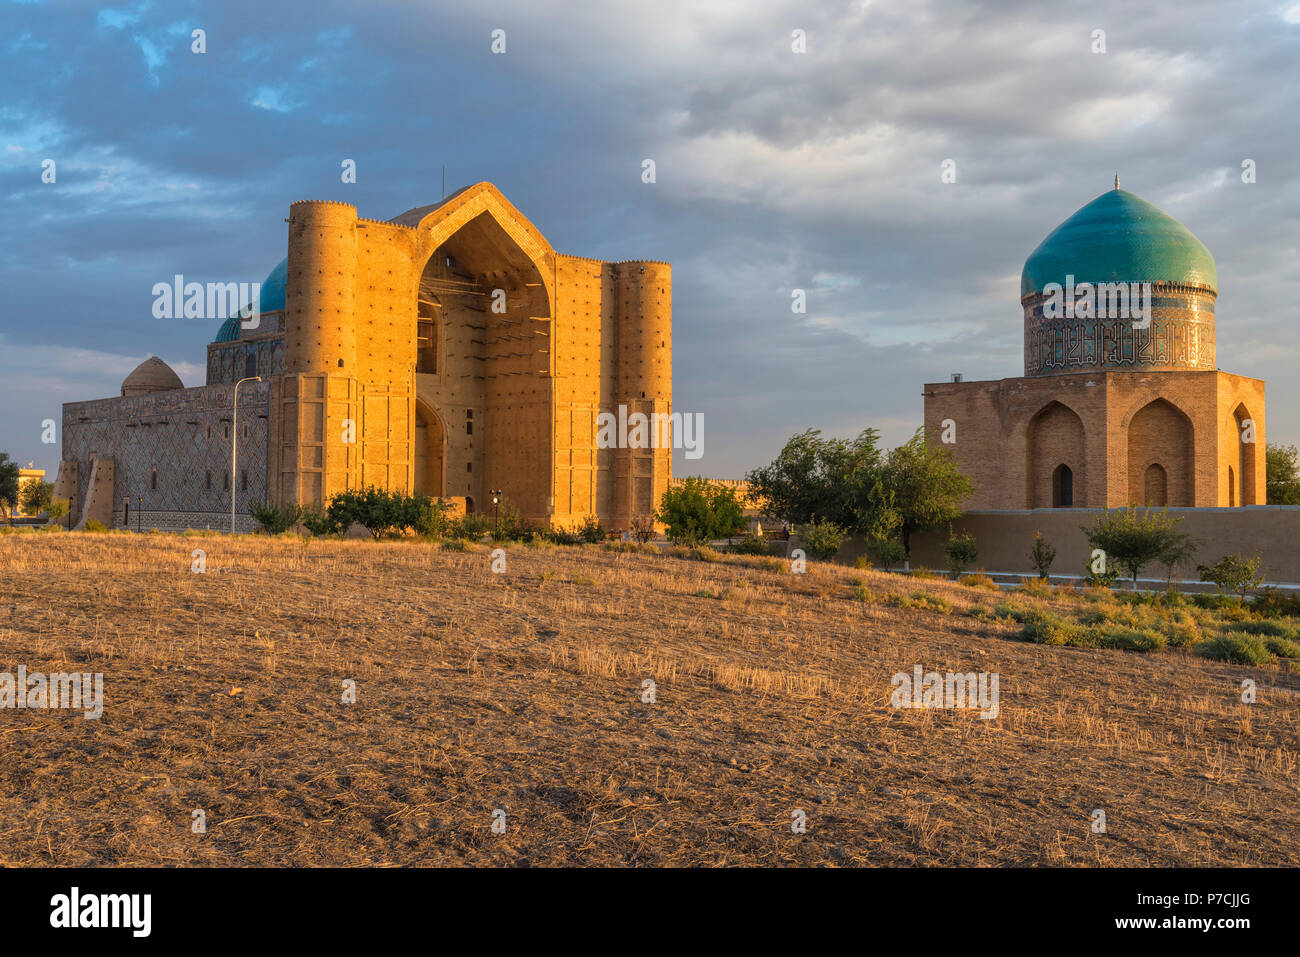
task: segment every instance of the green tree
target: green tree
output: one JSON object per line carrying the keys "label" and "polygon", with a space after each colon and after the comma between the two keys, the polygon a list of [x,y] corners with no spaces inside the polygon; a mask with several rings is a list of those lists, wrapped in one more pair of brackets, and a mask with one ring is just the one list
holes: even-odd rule
{"label": "green tree", "polygon": [[876,430],[868,428],[852,440],[822,438],[819,430],[810,429],[789,439],[776,460],[767,466],[751,471],[746,477],[751,494],[763,512],[793,525],[833,524],[852,532],[863,532],[871,520],[869,492],[879,475],[882,459]]}
{"label": "green tree", "polygon": [[302,510],[301,506],[294,504],[277,505],[250,503],[249,509],[252,516],[268,534],[278,535],[287,531],[298,523],[302,515]]}
{"label": "green tree", "polygon": [[948,524],[960,517],[963,504],[974,490],[971,481],[957,469],[956,462],[950,450],[926,443],[922,430],[918,429],[909,441],[889,452],[883,466],[880,485],[900,517],[900,532],[904,552],[910,556],[910,539],[913,534],[938,528]]}
{"label": "green tree", "polygon": [[6,513],[6,519],[18,505],[18,482],[20,466],[17,462],[11,461],[6,453],[0,451],[0,509]]}
{"label": "green tree", "polygon": [[1212,566],[1201,565],[1197,567],[1202,581],[1214,583],[1220,595],[1236,594],[1240,601],[1244,602],[1246,595],[1258,588],[1263,579],[1262,558],[1258,555],[1248,559],[1236,554],[1229,554]]}
{"label": "green tree", "polygon": [[23,484],[19,492],[19,506],[26,515],[38,515],[48,510],[52,499],[53,487],[52,483],[39,480],[33,480]]}
{"label": "green tree", "polygon": [[801,531],[801,539],[808,556],[814,559],[828,561],[834,558],[841,546],[845,536],[843,530],[838,526],[828,521],[804,527]]}
{"label": "green tree", "polygon": [[960,579],[961,574],[975,564],[978,559],[978,551],[976,542],[973,536],[968,533],[956,534],[950,532],[950,537],[943,547],[949,570],[954,580]]}
{"label": "green tree", "polygon": [[744,527],[743,512],[733,488],[698,477],[691,477],[665,491],[655,518],[666,526],[668,538],[681,544],[697,544],[734,535]]}
{"label": "green tree", "polygon": [[1118,509],[1101,516],[1090,526],[1080,526],[1091,546],[1104,552],[1106,564],[1122,569],[1130,574],[1135,591],[1138,575],[1146,566],[1177,547],[1180,541],[1188,538],[1175,529],[1183,518],[1171,519],[1166,510],[1155,511],[1131,506],[1125,509]]}
{"label": "green tree", "polygon": [[49,508],[49,501],[55,494],[55,486],[48,482],[38,480],[23,483],[22,488],[18,490],[18,505],[25,515],[38,515]]}
{"label": "green tree", "polygon": [[1300,505],[1300,464],[1297,460],[1298,453],[1295,446],[1282,446],[1269,443],[1266,448],[1266,503],[1272,505]]}
{"label": "green tree", "polygon": [[1038,573],[1039,579],[1045,581],[1049,579],[1050,569],[1056,557],[1056,548],[1043,538],[1041,531],[1036,531],[1030,557]]}

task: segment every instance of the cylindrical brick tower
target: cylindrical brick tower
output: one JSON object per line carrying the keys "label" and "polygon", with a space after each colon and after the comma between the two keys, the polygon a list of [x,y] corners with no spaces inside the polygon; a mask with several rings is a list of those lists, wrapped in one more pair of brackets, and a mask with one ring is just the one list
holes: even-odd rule
{"label": "cylindrical brick tower", "polygon": [[[615,527],[625,527],[634,518],[654,513],[671,477],[673,435],[667,427],[656,429],[656,416],[662,416],[665,423],[672,410],[671,341],[671,265],[654,261],[630,261],[613,264],[618,306],[618,365],[616,397],[618,405],[626,407],[628,419],[638,412],[645,415],[649,424],[647,438],[652,448],[619,448],[615,464]],[[629,426],[629,436],[634,436],[634,429]]]}
{"label": "cylindrical brick tower", "polygon": [[356,353],[355,302],[357,259],[357,211],[353,205],[329,201],[302,201],[291,204],[285,333],[285,374],[316,373],[355,374]]}

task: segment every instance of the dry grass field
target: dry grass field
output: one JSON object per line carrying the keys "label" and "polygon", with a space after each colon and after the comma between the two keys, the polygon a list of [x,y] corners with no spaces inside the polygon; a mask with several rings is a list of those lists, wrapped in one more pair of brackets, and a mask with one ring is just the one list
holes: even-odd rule
{"label": "dry grass field", "polygon": [[[100,721],[62,710],[0,710],[0,865],[1300,865],[1299,674],[1288,660],[1252,667],[1205,660],[1180,647],[1152,654],[1028,643],[996,604],[1060,608],[1079,598],[997,594],[956,584],[814,564],[801,576],[763,566],[762,560],[711,562],[590,547],[508,547],[506,573],[493,574],[486,545],[459,552],[424,543],[63,533],[0,535],[0,670],[104,672],[105,706]],[[984,721],[976,711],[891,708],[891,675],[924,669],[1000,674],[1000,716]],[[1258,702],[1241,703],[1242,679],[1258,682]],[[793,809],[806,812],[807,833],[792,833]],[[206,573],[192,572],[193,549],[206,550]],[[1092,833],[1093,809],[1106,811],[1106,833]],[[342,703],[344,680],[356,681],[357,703]],[[655,703],[641,701],[643,680],[656,682]],[[205,812],[206,833],[192,832],[193,810]],[[492,831],[494,810],[506,811],[505,833]],[[948,602],[897,604],[915,593]]]}

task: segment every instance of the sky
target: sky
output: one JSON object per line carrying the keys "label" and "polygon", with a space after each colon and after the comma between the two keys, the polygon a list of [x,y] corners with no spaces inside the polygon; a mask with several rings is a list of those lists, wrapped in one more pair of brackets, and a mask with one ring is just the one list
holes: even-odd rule
{"label": "sky", "polygon": [[[774,458],[788,437],[809,427],[847,438],[870,426],[895,446],[921,425],[923,382],[1017,377],[1023,370],[1019,275],[1026,256],[1058,224],[1121,178],[1121,184],[1184,222],[1216,255],[1220,289],[1216,307],[1219,368],[1268,381],[1268,440],[1300,444],[1300,387],[1293,333],[1300,296],[1300,2],[857,2],[491,2],[144,2],[110,6],[48,0],[0,5],[0,289],[0,451],[56,472],[59,446],[42,442],[42,420],[61,420],[60,403],[116,395],[125,375],[150,354],[166,360],[189,386],[201,385],[217,321],[154,318],[152,287],[178,273],[195,282],[260,281],[286,254],[288,204],[299,199],[342,199],[375,220],[435,201],[465,184],[492,181],[560,252],[608,260],[659,259],[673,263],[674,411],[704,415],[704,457],[674,460],[674,473],[736,478]],[[791,311],[794,289],[806,290],[807,313]],[[356,162],[356,183],[342,182],[342,163]],[[655,182],[643,182],[644,160],[654,160]],[[55,182],[42,182],[45,160],[54,160]]]}

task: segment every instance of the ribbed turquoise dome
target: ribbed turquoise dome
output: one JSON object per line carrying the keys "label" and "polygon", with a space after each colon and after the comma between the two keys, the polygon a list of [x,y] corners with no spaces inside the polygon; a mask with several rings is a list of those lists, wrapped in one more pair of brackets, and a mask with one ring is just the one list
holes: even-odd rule
{"label": "ribbed turquoise dome", "polygon": [[[260,312],[265,313],[283,311],[286,307],[287,258],[273,268],[261,285],[259,302]],[[241,330],[240,318],[237,314],[226,319],[214,341],[218,343],[237,341]]]}
{"label": "ribbed turquoise dome", "polygon": [[1171,216],[1132,193],[1116,188],[1103,194],[1074,213],[1043,240],[1026,261],[1022,274],[1022,297],[1041,291],[1049,283],[1065,284],[1067,275],[1072,275],[1075,282],[1173,282],[1207,286],[1217,293],[1217,272],[1213,256],[1193,233]]}

